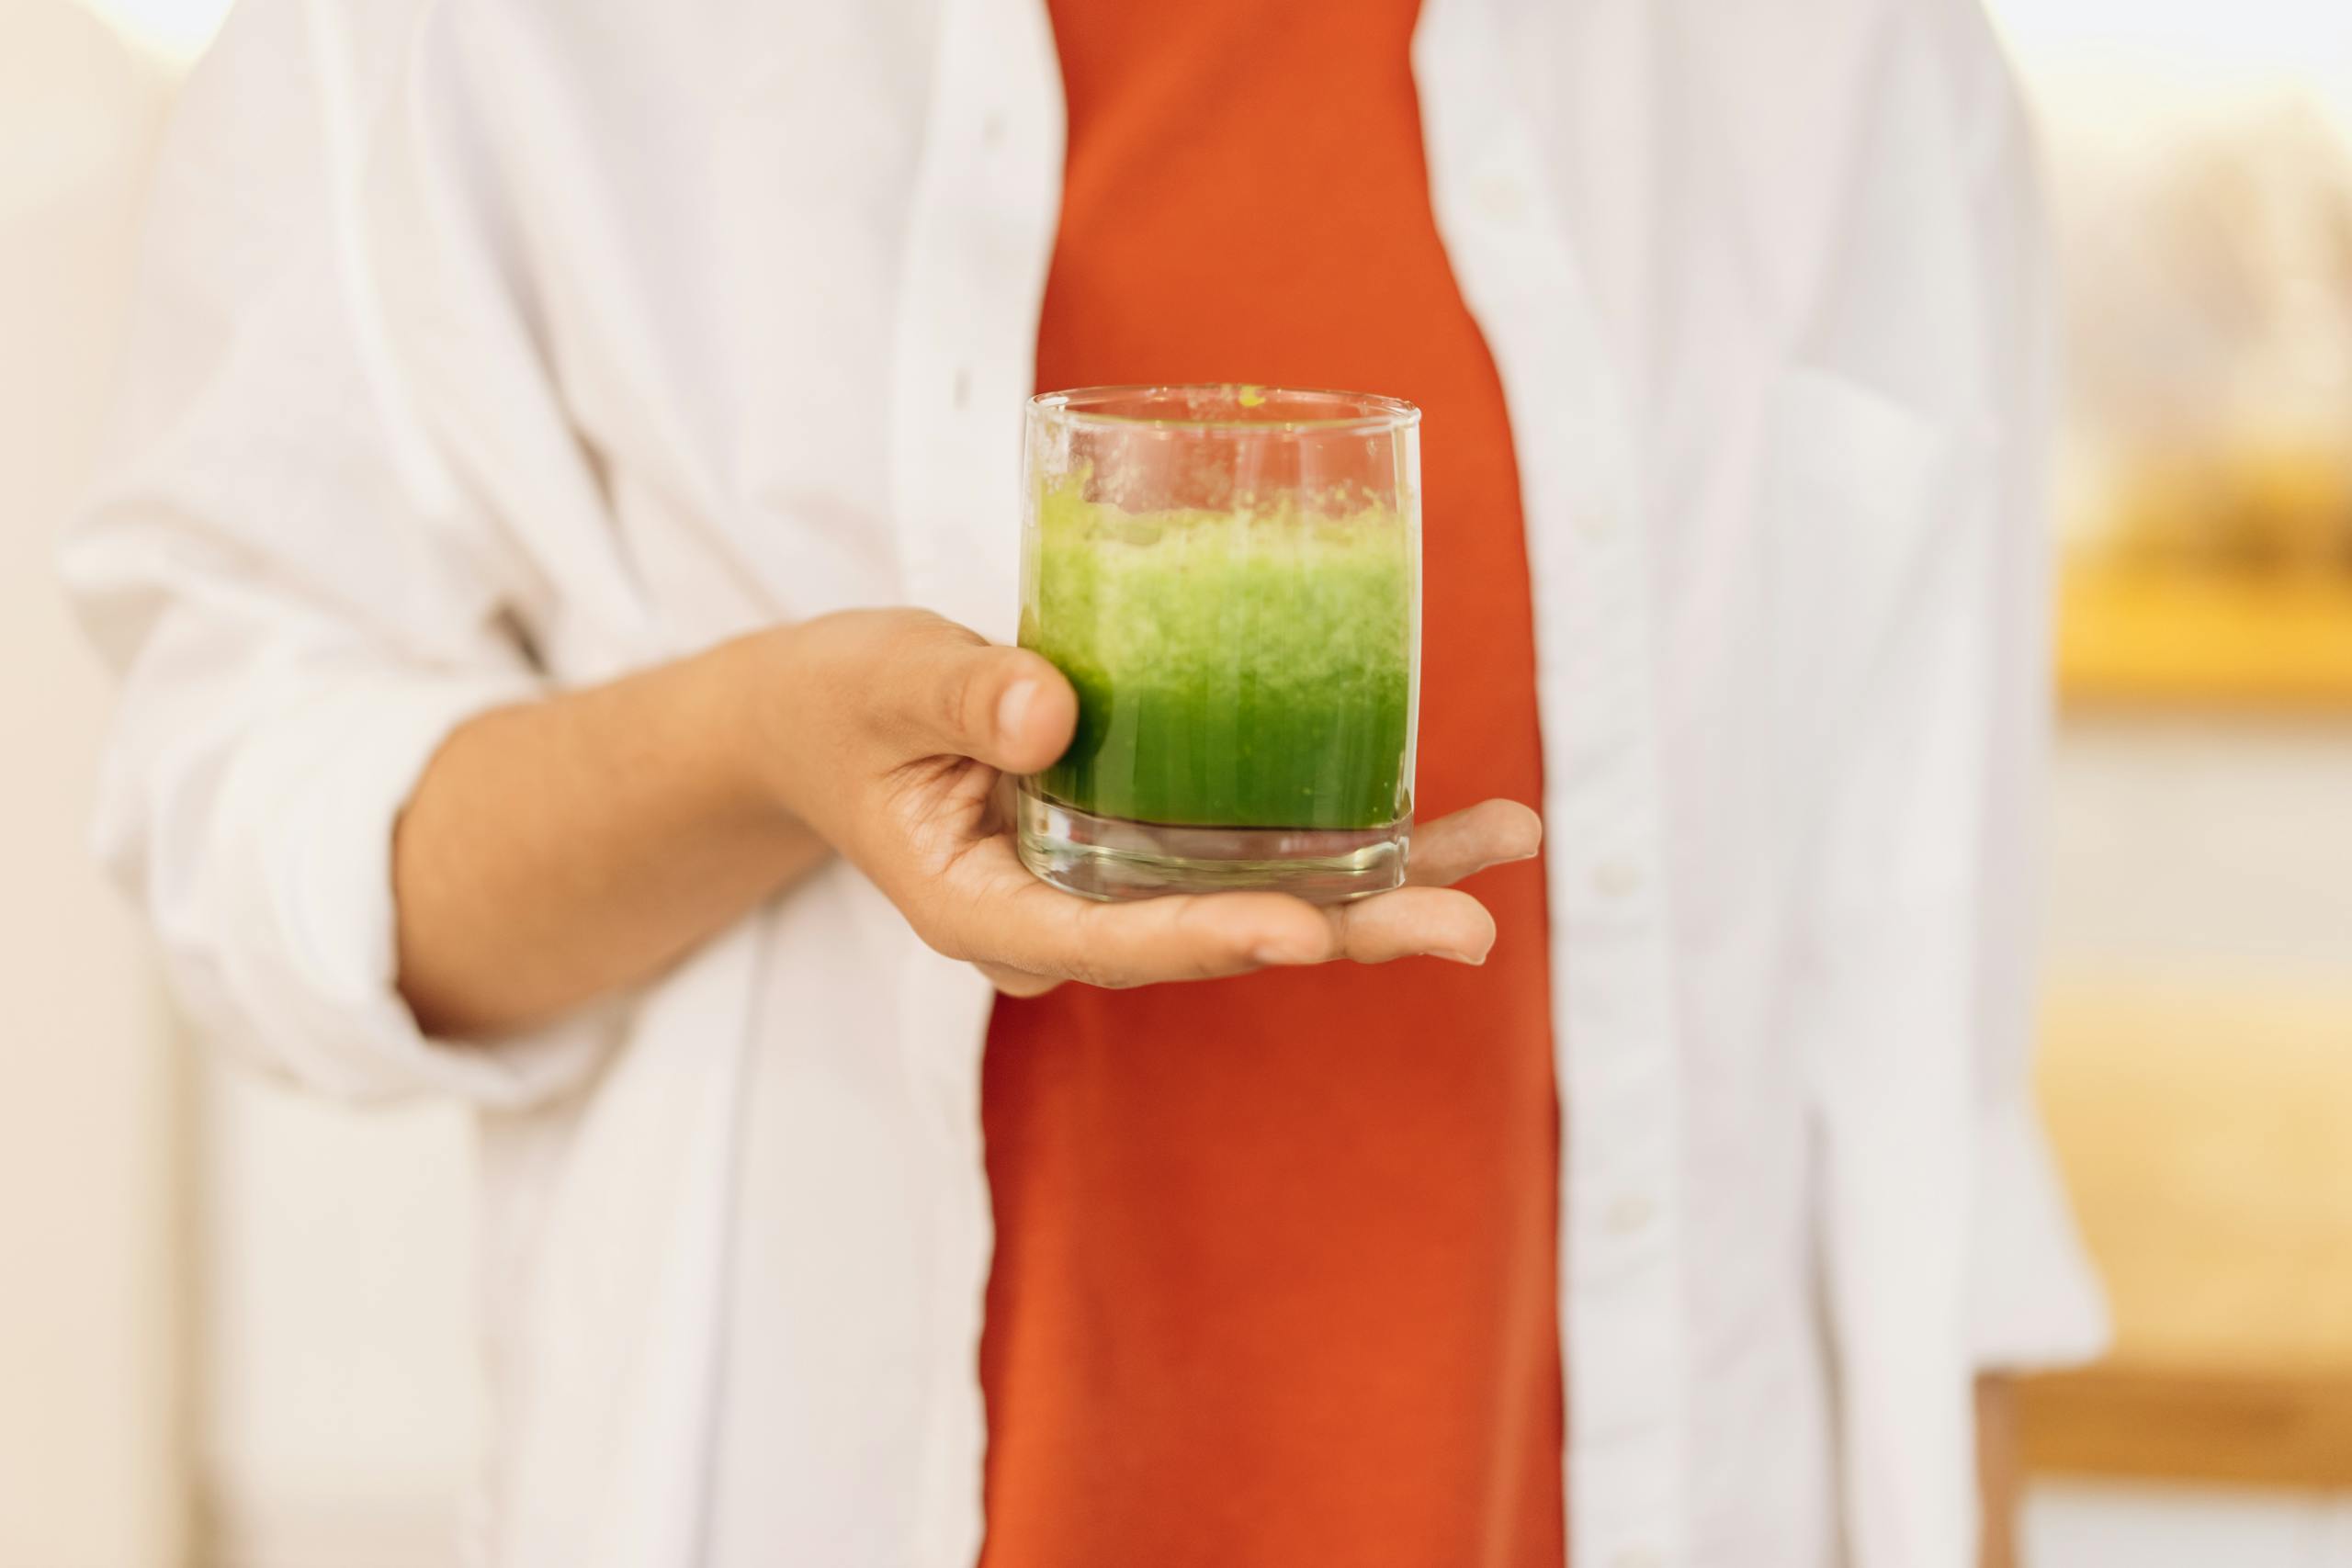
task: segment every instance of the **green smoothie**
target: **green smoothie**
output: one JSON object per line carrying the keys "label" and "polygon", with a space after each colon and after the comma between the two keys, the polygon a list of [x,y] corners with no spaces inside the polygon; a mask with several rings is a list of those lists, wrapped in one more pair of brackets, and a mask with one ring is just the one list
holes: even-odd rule
{"label": "green smoothie", "polygon": [[1023,570],[1030,577],[1019,641],[1050,659],[1075,684],[1080,706],[1075,739],[1060,761],[1035,779],[1035,787],[1050,799],[1097,815],[1181,826],[1355,829],[1385,828],[1410,811],[1408,742],[1413,691],[1414,558],[1408,525],[1396,511],[1376,505],[1309,517],[1287,501],[1273,508],[1132,513],[1084,498],[1082,479],[1063,479],[1044,488]]}

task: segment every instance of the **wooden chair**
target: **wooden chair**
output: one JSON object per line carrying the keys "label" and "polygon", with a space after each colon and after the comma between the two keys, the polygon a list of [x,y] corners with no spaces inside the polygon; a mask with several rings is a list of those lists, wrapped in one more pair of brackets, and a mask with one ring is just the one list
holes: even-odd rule
{"label": "wooden chair", "polygon": [[2028,1474],[2352,1490],[2352,932],[2346,932],[2347,981],[2340,993],[2298,995],[2062,986],[2047,1002],[2040,1092],[2086,1235],[2109,1291],[2117,1333],[2112,1353],[2089,1369],[2023,1380],[2016,1397],[2019,1455]]}

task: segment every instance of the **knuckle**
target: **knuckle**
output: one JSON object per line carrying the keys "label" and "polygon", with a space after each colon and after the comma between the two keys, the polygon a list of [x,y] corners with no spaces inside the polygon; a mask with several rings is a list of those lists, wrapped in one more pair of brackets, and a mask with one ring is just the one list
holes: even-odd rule
{"label": "knuckle", "polygon": [[910,922],[917,937],[940,956],[957,962],[971,963],[986,963],[984,959],[964,943],[927,921]]}
{"label": "knuckle", "polygon": [[944,957],[959,962],[980,964],[995,962],[993,956],[978,950],[954,923],[941,919],[932,909],[919,903],[899,900],[901,912],[914,934],[927,946]]}
{"label": "knuckle", "polygon": [[965,736],[981,732],[976,707],[983,695],[980,663],[977,660],[959,660],[933,694],[936,710],[933,716],[941,734]]}
{"label": "knuckle", "polygon": [[940,712],[952,699],[943,696],[943,684],[952,694],[958,682],[940,680],[943,635],[955,629],[948,622],[926,611],[878,611],[863,613],[854,628],[870,686],[844,694],[859,705],[860,716],[872,732],[903,736],[912,728],[930,733],[940,726]]}

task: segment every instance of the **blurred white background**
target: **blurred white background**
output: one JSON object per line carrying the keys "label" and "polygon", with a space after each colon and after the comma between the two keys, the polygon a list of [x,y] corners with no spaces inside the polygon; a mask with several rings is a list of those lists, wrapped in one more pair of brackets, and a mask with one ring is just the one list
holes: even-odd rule
{"label": "blurred white background", "polygon": [[92,877],[79,840],[106,687],[70,634],[47,560],[50,532],[88,459],[118,333],[142,174],[169,85],[162,70],[127,55],[97,23],[61,4],[0,0],[0,738],[8,770],[0,829],[0,1562],[11,1568],[171,1562],[181,1543],[180,1341],[187,1302],[175,1237],[180,1088],[159,1004],[140,964],[128,914]]}
{"label": "blurred white background", "polygon": [[[469,1137],[461,1117],[432,1107],[366,1116],[322,1109],[213,1065],[175,1035],[128,918],[86,867],[82,827],[104,712],[104,686],[68,625],[50,578],[49,542],[87,467],[119,338],[140,193],[174,80],[218,25],[221,0],[0,0],[0,716],[11,761],[0,829],[0,1568],[420,1568],[447,1562],[458,1496],[482,1445],[471,1308]],[[2189,715],[2078,720],[2064,735],[2055,782],[2048,954],[2054,986],[2076,993],[2335,996],[2352,988],[2352,723]],[[2058,138],[2063,190],[2072,153],[2134,141],[2144,103],[2210,107],[2293,99],[2352,130],[2352,6],[2342,0],[2008,0],[1999,9]],[[2075,1481],[2038,1486],[2028,1517],[2031,1568],[2352,1568],[2352,1501],[2320,1491],[2240,1491]]]}
{"label": "blurred white background", "polygon": [[70,623],[49,561],[54,532],[91,465],[122,330],[142,190],[175,79],[220,21],[220,0],[131,0],[92,9],[70,0],[0,0],[0,729],[10,767],[0,795],[0,1568],[169,1568],[190,1562],[366,1568],[447,1562],[452,1512],[480,1442],[470,1292],[469,1137],[461,1116],[430,1108],[366,1117],[326,1111],[219,1067],[175,1032],[128,908],[93,874],[84,832],[108,692]]}

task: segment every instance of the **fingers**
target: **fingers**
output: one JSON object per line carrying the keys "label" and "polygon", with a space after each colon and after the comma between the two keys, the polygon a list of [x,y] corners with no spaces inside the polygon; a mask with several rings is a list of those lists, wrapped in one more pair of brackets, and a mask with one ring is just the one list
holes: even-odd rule
{"label": "fingers", "polygon": [[1483,964],[1496,939],[1496,925],[1489,912],[1471,895],[1446,889],[1409,886],[1325,911],[1333,928],[1335,956],[1363,964],[1380,964],[1408,956],[1430,955],[1475,965]]}
{"label": "fingers", "polygon": [[1333,935],[1322,913],[1301,900],[1270,892],[1167,897],[1129,903],[1098,903],[1062,892],[1037,879],[1014,855],[1008,834],[974,844],[954,863],[947,885],[933,882],[920,900],[899,899],[928,942],[946,954],[974,962],[1006,988],[1025,995],[1041,980],[1076,979],[1110,987],[1237,974],[1272,963],[1307,963],[1330,955]]}
{"label": "fingers", "polygon": [[1029,650],[992,645],[965,628],[934,618],[909,625],[888,662],[878,714],[897,732],[910,757],[947,753],[974,759],[1009,773],[1029,773],[1049,767],[1067,749],[1077,724],[1077,699],[1069,682],[1049,661]]}
{"label": "fingers", "polygon": [[1492,799],[1414,829],[1409,846],[1408,881],[1419,886],[1445,887],[1491,865],[1531,858],[1540,851],[1543,835],[1542,819],[1530,807],[1506,799]]}
{"label": "fingers", "polygon": [[1238,975],[1270,964],[1317,963],[1335,955],[1332,931],[1320,911],[1296,898],[1268,892],[1165,897],[1130,903],[1093,903],[1034,882],[1035,895],[1023,897],[995,931],[993,960],[1031,976],[1056,976],[1114,987]]}
{"label": "fingers", "polygon": [[1000,840],[976,849],[961,869],[974,879],[970,895],[955,900],[952,929],[930,929],[925,935],[944,952],[973,961],[1008,995],[1034,995],[1066,978],[1112,988],[1238,975],[1263,967],[1306,965],[1340,960],[1376,964],[1424,953],[1474,964],[1483,962],[1495,939],[1495,922],[1477,900],[1459,891],[1410,886],[1337,908],[1317,908],[1288,895],[1252,892],[1166,897],[1130,903],[1095,903],[1062,893],[1032,877]]}
{"label": "fingers", "polygon": [[980,963],[974,964],[1000,994],[1017,998],[1034,998],[1057,988],[1064,982],[1057,977],[1034,974],[1001,964]]}
{"label": "fingers", "polygon": [[1285,895],[1241,893],[1155,898],[1132,904],[1081,904],[1046,947],[1012,965],[1032,980],[1057,974],[1094,985],[1122,987],[1238,975],[1261,968],[1311,965],[1340,960],[1373,964],[1423,954],[1476,965],[1483,963],[1497,935],[1492,917],[1476,899],[1457,891],[1408,887],[1340,907],[1318,908]]}

